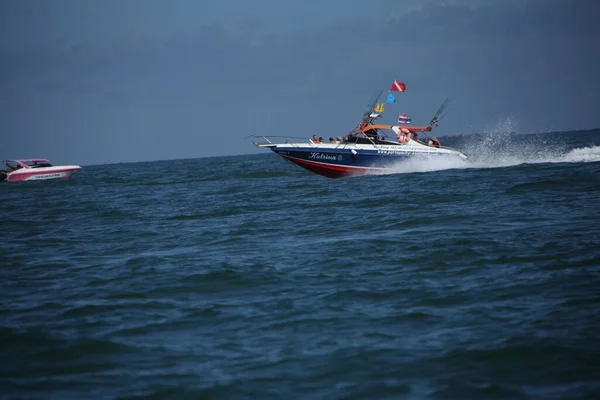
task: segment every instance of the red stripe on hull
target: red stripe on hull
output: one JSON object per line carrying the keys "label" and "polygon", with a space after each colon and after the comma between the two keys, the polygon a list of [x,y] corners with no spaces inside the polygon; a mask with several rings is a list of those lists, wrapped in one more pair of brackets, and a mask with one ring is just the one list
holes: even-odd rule
{"label": "red stripe on hull", "polygon": [[285,159],[311,172],[330,178],[341,178],[351,176],[364,175],[381,169],[373,168],[349,167],[345,166],[319,163],[313,162],[292,157],[280,155]]}
{"label": "red stripe on hull", "polygon": [[11,174],[7,176],[7,181],[11,182],[24,181],[36,176],[40,176],[69,173],[68,175],[57,177],[57,179],[61,179],[70,178],[74,174],[80,169],[63,169],[55,171],[39,173],[39,171],[23,172],[16,174]]}

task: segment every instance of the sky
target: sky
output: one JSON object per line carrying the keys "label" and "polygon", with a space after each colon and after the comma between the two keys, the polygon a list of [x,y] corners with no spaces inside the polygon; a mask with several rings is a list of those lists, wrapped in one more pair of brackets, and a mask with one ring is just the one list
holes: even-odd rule
{"label": "sky", "polygon": [[520,133],[589,129],[600,127],[600,23],[600,2],[593,0],[318,0],[292,1],[270,0],[172,0],[6,0],[0,2],[0,159],[43,157],[57,163],[86,165],[261,153],[245,138],[250,135],[342,136],[355,127],[371,98],[397,79],[407,84],[406,92],[397,94],[397,102],[387,108],[382,122],[393,124],[399,113],[409,114],[415,124],[426,124],[446,97],[452,97],[447,114],[435,132],[439,136],[490,131],[506,120]]}

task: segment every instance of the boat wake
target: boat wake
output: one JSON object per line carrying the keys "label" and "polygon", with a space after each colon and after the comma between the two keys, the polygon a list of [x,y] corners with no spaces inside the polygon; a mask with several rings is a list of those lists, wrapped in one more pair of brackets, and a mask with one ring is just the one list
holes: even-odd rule
{"label": "boat wake", "polygon": [[579,163],[600,162],[600,145],[590,144],[577,147],[570,141],[563,139],[560,135],[538,134],[516,134],[514,121],[509,119],[502,122],[494,129],[480,135],[476,135],[467,139],[461,138],[462,142],[457,148],[468,156],[467,160],[458,159],[433,159],[423,160],[411,159],[399,162],[391,169],[380,174],[389,174],[427,172],[454,169],[470,169],[499,168],[530,164],[553,163]]}
{"label": "boat wake", "polygon": [[590,147],[575,148],[563,153],[558,153],[551,151],[546,154],[501,154],[497,153],[481,154],[477,156],[471,156],[468,160],[456,159],[439,159],[421,160],[413,159],[400,162],[396,164],[390,169],[376,174],[383,175],[405,173],[429,172],[454,169],[477,169],[510,167],[525,164],[558,163],[581,163],[600,162],[600,146],[592,146]]}
{"label": "boat wake", "polygon": [[589,147],[577,148],[573,149],[566,154],[564,156],[562,161],[556,161],[559,162],[584,163],[589,162],[600,162],[600,146],[591,146]]}

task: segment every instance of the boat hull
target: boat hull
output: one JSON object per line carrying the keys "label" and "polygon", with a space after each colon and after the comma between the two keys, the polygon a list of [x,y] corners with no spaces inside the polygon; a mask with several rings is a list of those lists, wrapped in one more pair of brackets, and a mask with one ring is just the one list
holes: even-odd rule
{"label": "boat hull", "polygon": [[340,178],[352,176],[382,173],[388,171],[400,162],[409,159],[436,159],[440,157],[466,158],[462,153],[447,149],[435,149],[424,146],[371,146],[371,148],[350,146],[316,147],[305,147],[279,145],[270,147],[272,151],[279,155],[286,160],[311,172],[330,178]]}
{"label": "boat hull", "polygon": [[50,180],[51,179],[66,179],[71,177],[82,168],[79,166],[56,166],[54,167],[22,169],[7,174],[6,181],[10,182],[25,181]]}

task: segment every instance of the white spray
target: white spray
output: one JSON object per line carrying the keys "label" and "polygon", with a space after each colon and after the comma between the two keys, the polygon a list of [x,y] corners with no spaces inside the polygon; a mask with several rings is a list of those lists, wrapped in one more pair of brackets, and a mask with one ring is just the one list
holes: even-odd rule
{"label": "white spray", "polygon": [[461,147],[460,151],[468,156],[468,160],[441,157],[431,158],[426,160],[410,159],[399,162],[385,174],[425,172],[454,169],[479,168],[494,168],[514,166],[529,163],[563,163],[568,162],[575,163],[600,161],[600,146],[593,146],[569,149],[568,144],[535,135],[517,135],[517,122],[511,116],[498,121],[495,125],[480,135],[475,135]]}

